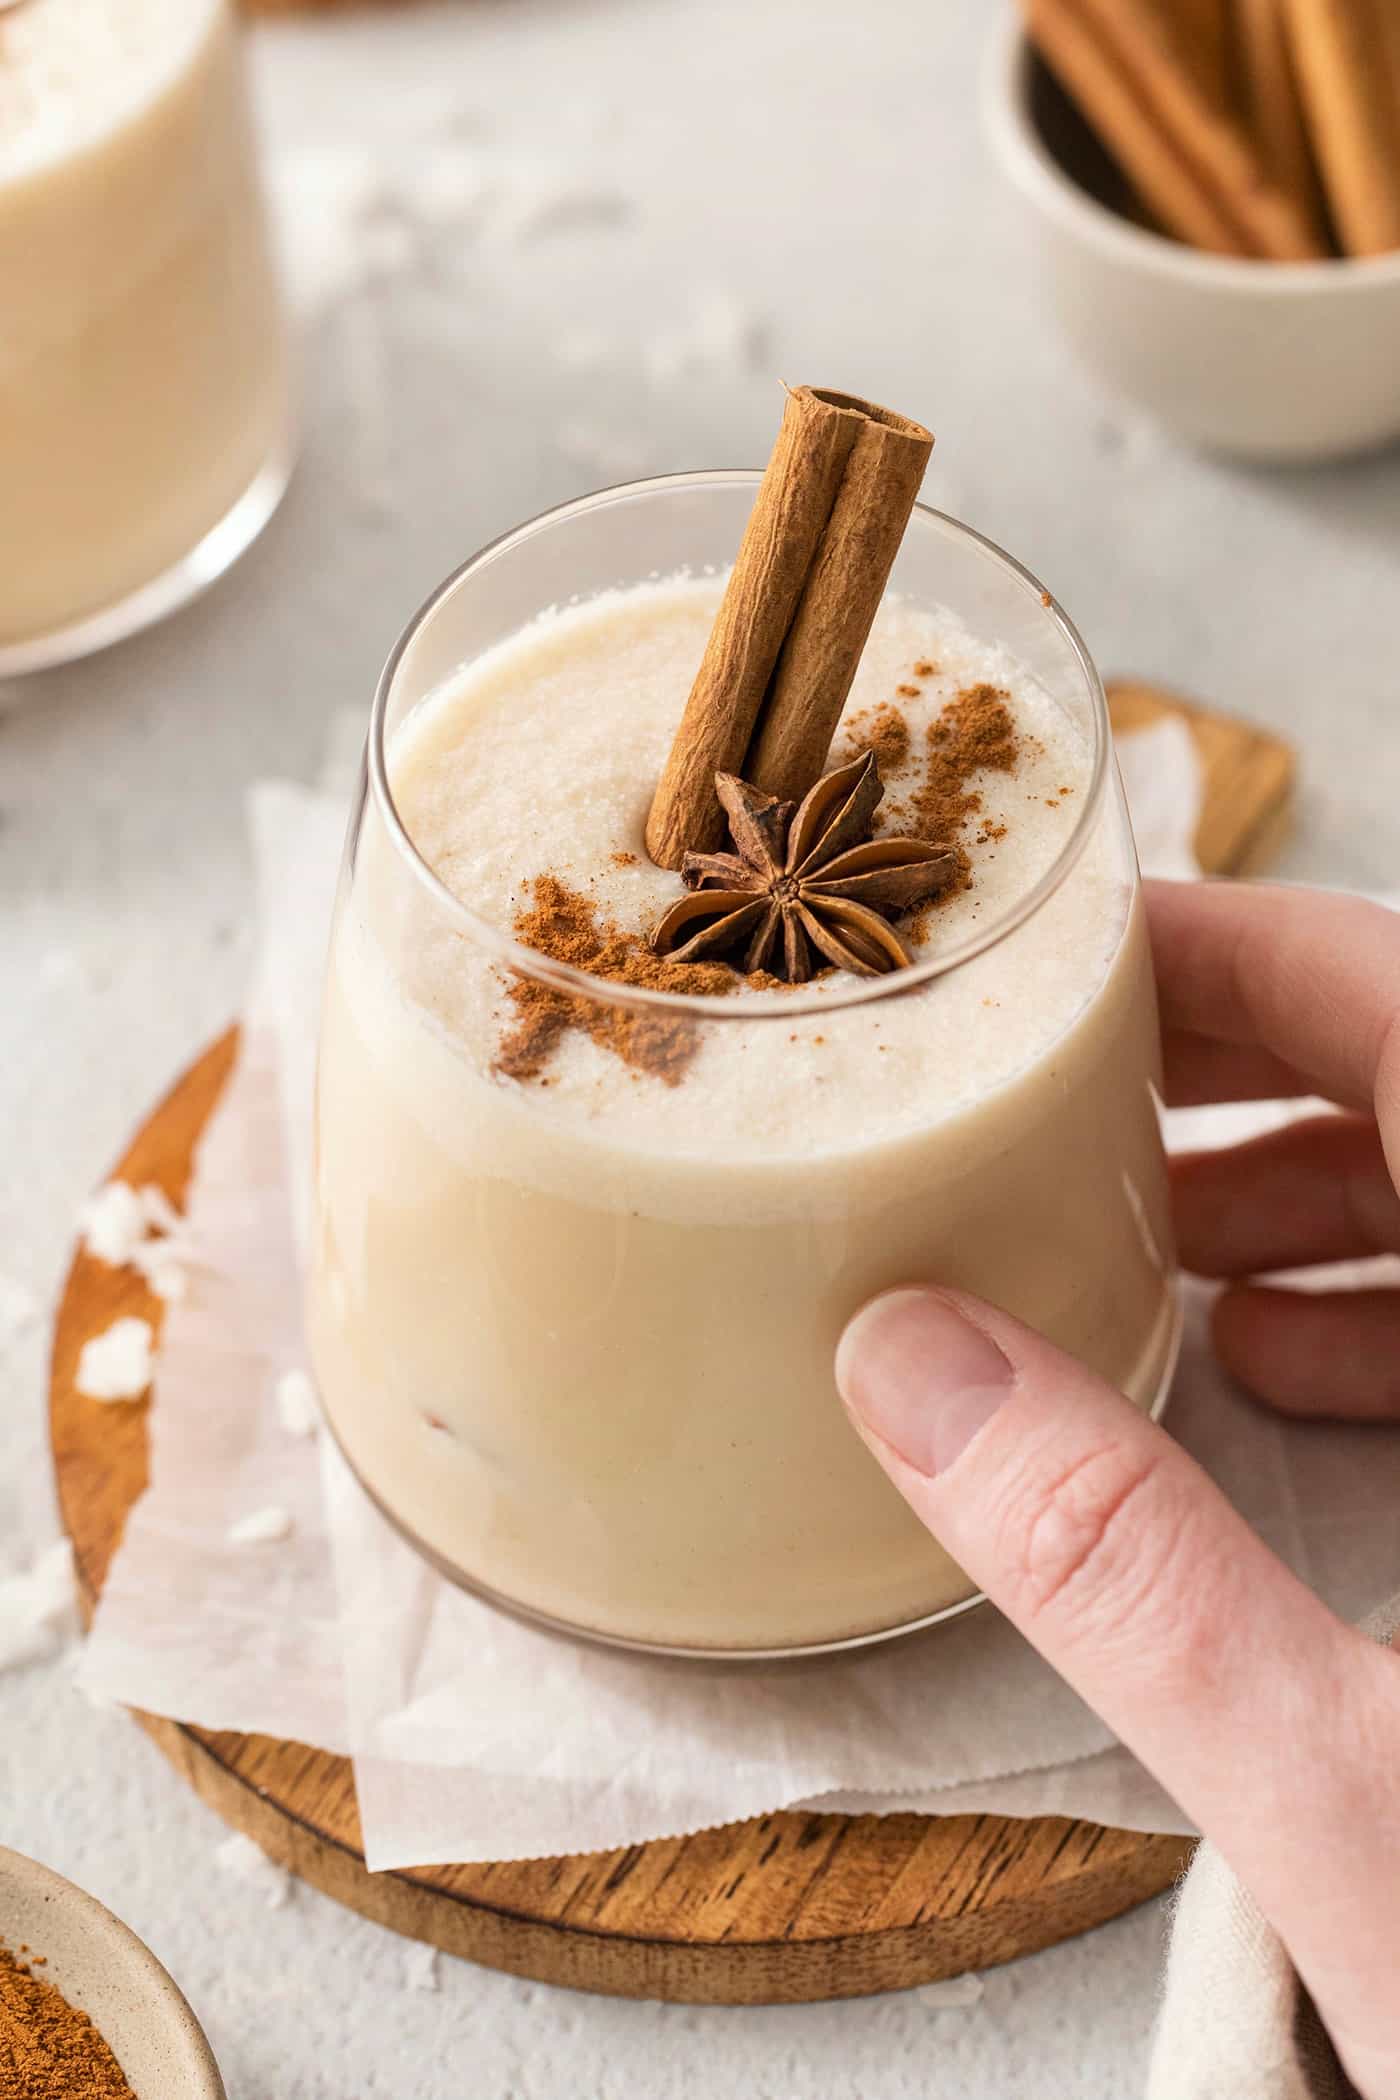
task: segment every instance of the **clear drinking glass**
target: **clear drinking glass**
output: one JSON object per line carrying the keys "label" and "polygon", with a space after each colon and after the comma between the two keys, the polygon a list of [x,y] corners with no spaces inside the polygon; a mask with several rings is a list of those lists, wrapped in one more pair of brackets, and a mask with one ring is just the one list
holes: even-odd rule
{"label": "clear drinking glass", "polygon": [[28,0],[0,15],[0,679],[84,655],[160,618],[223,572],[264,526],[287,484],[291,455],[288,346],[258,184],[238,29],[226,0],[178,0],[132,12],[110,0],[110,22],[86,10],[75,25],[65,0]]}
{"label": "clear drinking glass", "polygon": [[[410,1540],[452,1579],[532,1617],[599,1639],[667,1652],[762,1656],[857,1644],[925,1623],[973,1601],[973,1585],[924,1533],[846,1423],[833,1383],[833,1349],[846,1318],[879,1289],[922,1278],[978,1291],[1045,1331],[1153,1412],[1164,1402],[1179,1336],[1160,1122],[1156,1009],[1134,852],[1096,672],[1073,628],[1028,573],[972,531],[926,508],[914,512],[891,587],[1005,643],[1075,722],[1093,756],[1091,780],[1058,861],[1014,907],[950,950],[898,976],[741,999],[687,999],[599,982],[520,945],[457,901],[418,855],[394,804],[394,737],[425,695],[547,607],[652,576],[726,565],[741,535],[759,477],[713,472],[640,483],[586,498],[534,520],[482,551],[433,595],[394,650],[377,693],[337,906],[321,1042],[309,1331],[316,1373],[333,1432],[369,1493]],[[659,1081],[642,1080],[619,1106],[582,1113],[556,1090],[520,1087],[493,1073],[490,1016],[512,974],[683,1041],[705,1112],[689,1118]],[[759,1137],[735,1105],[767,1060],[779,1074],[823,1073],[788,1140]],[[885,1118],[881,1051],[894,1032],[914,1056],[916,1113]],[[522,826],[521,878],[546,864],[547,846]]]}

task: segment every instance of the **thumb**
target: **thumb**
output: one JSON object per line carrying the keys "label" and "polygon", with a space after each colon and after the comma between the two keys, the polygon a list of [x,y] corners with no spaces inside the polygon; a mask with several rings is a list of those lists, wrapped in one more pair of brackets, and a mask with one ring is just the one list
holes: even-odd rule
{"label": "thumb", "polygon": [[854,1318],[838,1347],[837,1382],[857,1430],[922,1522],[1220,1845],[1280,1930],[1313,1937],[1299,1904],[1325,1917],[1331,1878],[1339,1904],[1356,1902],[1357,1789],[1375,1785],[1375,1739],[1381,1710],[1400,1728],[1394,1670],[1378,1684],[1385,1657],[1339,1621],[1269,1552],[1197,1465],[1110,1386],[1012,1318],[957,1292],[907,1288],[875,1300]]}

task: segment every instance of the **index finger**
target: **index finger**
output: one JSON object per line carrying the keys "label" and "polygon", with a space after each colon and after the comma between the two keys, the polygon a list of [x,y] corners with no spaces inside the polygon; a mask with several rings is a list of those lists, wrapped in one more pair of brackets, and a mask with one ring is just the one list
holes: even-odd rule
{"label": "index finger", "polygon": [[1171,883],[1147,883],[1148,913],[1164,1028],[1263,1051],[1304,1076],[1318,1092],[1350,1107],[1373,1107],[1395,1141],[1400,1125],[1400,915],[1362,899],[1303,888],[1223,882]]}

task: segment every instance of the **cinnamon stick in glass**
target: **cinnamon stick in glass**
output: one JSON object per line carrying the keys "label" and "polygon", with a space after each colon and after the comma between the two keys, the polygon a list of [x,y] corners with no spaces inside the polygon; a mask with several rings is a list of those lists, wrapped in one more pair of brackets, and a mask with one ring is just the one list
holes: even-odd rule
{"label": "cinnamon stick in glass", "polygon": [[713,789],[716,771],[735,772],[764,790],[796,801],[819,777],[932,449],[932,435],[919,424],[856,397],[807,387],[790,389],[780,432],[648,818],[645,840],[652,860],[679,869],[686,850],[711,851],[724,840],[724,819]]}

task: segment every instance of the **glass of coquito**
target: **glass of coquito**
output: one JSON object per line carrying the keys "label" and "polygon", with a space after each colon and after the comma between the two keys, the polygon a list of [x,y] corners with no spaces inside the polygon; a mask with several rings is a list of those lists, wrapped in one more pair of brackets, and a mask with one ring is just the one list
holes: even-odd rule
{"label": "glass of coquito", "polygon": [[320,1053],[309,1334],[332,1432],[368,1493],[424,1555],[465,1587],[559,1629],[663,1652],[755,1657],[860,1645],[967,1608],[975,1586],[919,1525],[846,1422],[833,1378],[842,1325],[875,1292],[920,1279],[972,1290],[1029,1321],[1154,1413],[1165,1399],[1180,1333],[1158,1099],[1159,1032],[1136,862],[1096,670],[1074,628],[1026,570],[963,524],[912,503],[928,446],[891,472],[863,452],[880,411],[797,389],[768,473],[692,473],[611,489],[538,517],[477,554],[430,598],[392,654],[376,697],[333,933]]}
{"label": "glass of coquito", "polygon": [[0,10],[0,680],[86,654],[162,616],[224,571],[265,524],[287,481],[291,449],[287,345],[256,172],[238,34],[226,0],[21,0]]}

